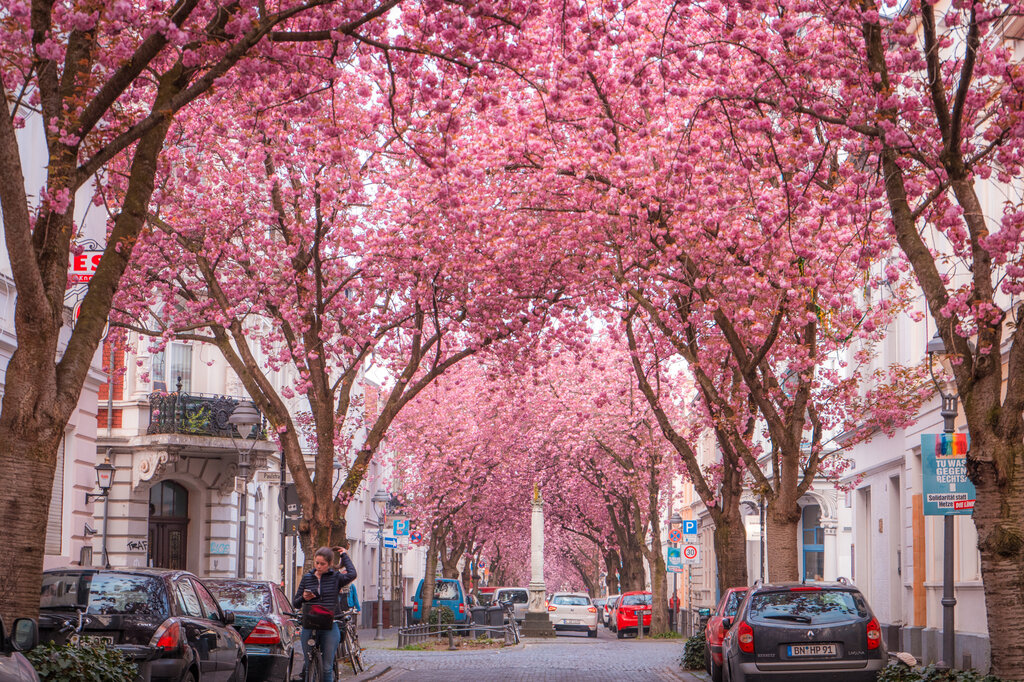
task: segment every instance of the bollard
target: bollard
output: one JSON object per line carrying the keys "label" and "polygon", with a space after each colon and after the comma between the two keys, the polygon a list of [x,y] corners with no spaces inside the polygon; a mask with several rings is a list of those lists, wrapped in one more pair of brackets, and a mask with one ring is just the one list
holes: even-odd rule
{"label": "bollard", "polygon": [[454,642],[453,630],[450,625],[447,630],[449,643],[448,650],[452,651],[456,649]]}

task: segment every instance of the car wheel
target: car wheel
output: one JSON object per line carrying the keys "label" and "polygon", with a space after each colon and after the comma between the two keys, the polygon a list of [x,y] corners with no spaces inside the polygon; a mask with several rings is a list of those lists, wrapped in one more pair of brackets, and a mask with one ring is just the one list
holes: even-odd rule
{"label": "car wheel", "polygon": [[246,667],[244,661],[239,660],[237,664],[234,672],[231,678],[231,682],[246,682]]}
{"label": "car wheel", "polygon": [[619,630],[620,631],[616,631],[617,638],[620,639],[624,639],[625,637],[625,633]]}
{"label": "car wheel", "polygon": [[712,682],[723,682],[723,674],[722,667],[715,664],[713,660],[709,660],[708,667],[708,672],[711,678]]}
{"label": "car wheel", "polygon": [[596,628],[593,630],[588,630],[588,637],[592,638],[596,638],[598,633]]}

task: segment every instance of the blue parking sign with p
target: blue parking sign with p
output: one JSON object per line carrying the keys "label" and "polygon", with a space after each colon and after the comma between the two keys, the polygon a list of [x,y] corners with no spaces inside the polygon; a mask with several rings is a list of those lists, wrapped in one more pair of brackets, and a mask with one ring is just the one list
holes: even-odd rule
{"label": "blue parking sign with p", "polygon": [[683,520],[681,529],[682,531],[682,535],[687,536],[685,535],[693,536],[697,535],[698,529],[698,522],[695,518],[691,520]]}
{"label": "blue parking sign with p", "polygon": [[410,531],[410,519],[395,519],[393,522],[394,536],[401,536],[408,535]]}

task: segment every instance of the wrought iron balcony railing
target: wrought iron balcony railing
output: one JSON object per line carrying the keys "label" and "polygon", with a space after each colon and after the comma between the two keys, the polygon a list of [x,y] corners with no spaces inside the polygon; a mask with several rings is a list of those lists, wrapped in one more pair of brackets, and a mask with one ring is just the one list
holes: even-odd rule
{"label": "wrought iron balcony railing", "polygon": [[[199,394],[191,394],[179,391],[170,393],[159,392],[150,395],[150,423],[146,434],[175,433],[230,438],[239,436],[237,429],[228,421],[235,408],[243,400],[227,396],[214,396]],[[266,421],[261,413],[259,426],[249,438],[260,440],[267,440]]]}

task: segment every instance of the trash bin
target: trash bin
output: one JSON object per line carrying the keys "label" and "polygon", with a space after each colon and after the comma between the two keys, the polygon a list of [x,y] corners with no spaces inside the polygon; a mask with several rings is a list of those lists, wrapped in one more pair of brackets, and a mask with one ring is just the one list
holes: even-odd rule
{"label": "trash bin", "polygon": [[500,606],[491,606],[486,607],[487,613],[487,624],[493,627],[501,627],[504,623],[504,617],[503,608]]}
{"label": "trash bin", "polygon": [[489,634],[483,627],[488,625],[487,611],[487,607],[483,606],[475,606],[471,608],[471,621],[473,625],[482,627],[474,627],[472,635],[476,638],[483,637]]}

